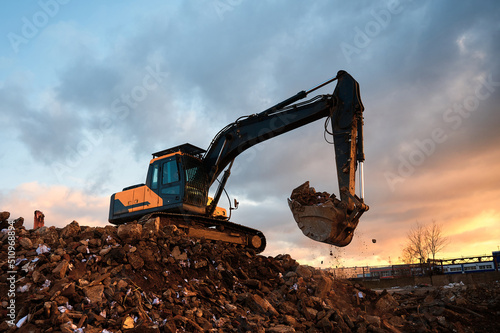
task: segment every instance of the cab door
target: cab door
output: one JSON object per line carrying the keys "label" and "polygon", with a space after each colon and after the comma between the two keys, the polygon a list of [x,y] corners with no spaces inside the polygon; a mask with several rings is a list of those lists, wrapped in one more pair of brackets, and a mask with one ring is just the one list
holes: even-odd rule
{"label": "cab door", "polygon": [[161,165],[159,169],[159,195],[163,200],[163,206],[167,205],[180,202],[182,197],[183,191],[183,179],[177,156],[172,156],[161,161]]}

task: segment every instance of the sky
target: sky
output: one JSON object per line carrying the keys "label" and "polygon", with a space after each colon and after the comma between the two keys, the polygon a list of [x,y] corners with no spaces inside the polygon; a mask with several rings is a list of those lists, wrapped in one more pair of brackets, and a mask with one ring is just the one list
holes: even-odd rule
{"label": "sky", "polygon": [[[358,81],[365,110],[365,201],[371,208],[362,217],[351,244],[341,249],[306,238],[297,226],[286,203],[292,189],[308,180],[317,190],[338,194],[333,146],[324,141],[322,120],[256,145],[236,158],[226,189],[241,205],[232,214],[231,220],[260,230],[267,236],[266,256],[288,253],[301,263],[324,267],[397,264],[411,227],[418,223],[426,225],[436,222],[450,241],[437,257],[444,258],[490,254],[500,247],[500,130],[500,53],[500,6],[497,1],[284,1],[215,0],[199,1],[98,1],[43,0],[28,2],[4,2],[0,14],[0,210],[11,211],[11,218],[24,217],[30,227],[34,210],[44,211],[46,225],[62,227],[76,219],[81,225],[106,226],[110,196],[128,186],[144,182],[151,153],[187,142],[206,149],[218,131],[241,116],[257,113],[303,90],[307,90],[336,75],[338,70],[346,70]],[[332,93],[335,85],[328,85],[309,96]]]}

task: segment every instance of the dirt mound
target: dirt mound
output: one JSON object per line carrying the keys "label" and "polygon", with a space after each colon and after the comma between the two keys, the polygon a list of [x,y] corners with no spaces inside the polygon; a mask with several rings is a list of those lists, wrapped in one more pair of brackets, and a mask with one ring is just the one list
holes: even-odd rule
{"label": "dirt mound", "polygon": [[494,310],[498,319],[498,293],[492,298],[495,302],[475,307],[471,306],[477,301],[472,298],[458,305],[457,299],[465,299],[465,292],[451,301],[449,293],[426,295],[391,295],[385,292],[380,294],[347,281],[334,279],[328,272],[299,264],[287,254],[267,257],[233,246],[188,238],[174,226],[161,228],[154,218],[144,224],[98,227],[84,227],[74,221],[63,228],[45,227],[26,231],[19,219],[8,223],[2,234],[0,295],[2,303],[0,331],[35,332],[388,332],[478,332],[474,328],[477,319],[483,320],[483,324],[496,324],[487,313]]}

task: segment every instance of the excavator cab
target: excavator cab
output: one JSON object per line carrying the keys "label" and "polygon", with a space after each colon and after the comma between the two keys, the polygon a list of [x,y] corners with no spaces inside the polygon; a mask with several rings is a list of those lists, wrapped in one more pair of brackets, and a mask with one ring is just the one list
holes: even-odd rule
{"label": "excavator cab", "polygon": [[[202,215],[206,212],[207,206],[210,202],[208,195],[208,177],[203,163],[200,157],[206,150],[187,143],[182,145],[154,153],[153,158],[150,162],[145,184],[140,184],[124,188],[122,192],[113,194],[111,199],[109,222],[117,224],[136,219],[150,213],[163,212]],[[215,217],[226,218],[226,209],[217,207],[212,215]]]}
{"label": "excavator cab", "polygon": [[179,207],[185,211],[202,214],[205,212],[205,208],[207,201],[207,177],[202,162],[198,156],[204,153],[204,150],[190,144],[185,144],[155,153],[149,167],[146,184],[162,198],[164,207],[172,204]]}

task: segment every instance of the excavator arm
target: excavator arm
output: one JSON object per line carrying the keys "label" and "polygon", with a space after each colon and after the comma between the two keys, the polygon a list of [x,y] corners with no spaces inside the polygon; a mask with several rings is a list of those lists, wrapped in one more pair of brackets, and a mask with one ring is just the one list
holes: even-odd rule
{"label": "excavator arm", "polygon": [[[308,91],[302,91],[286,100],[260,113],[242,117],[222,129],[212,141],[203,158],[210,186],[228,165],[211,205],[207,209],[207,215],[214,211],[230,172],[230,168],[235,158],[245,150],[259,143],[328,116],[331,123],[335,147],[337,172],[341,200],[334,206],[312,211],[297,203],[290,201],[290,207],[295,219],[305,235],[318,241],[340,246],[349,244],[360,217],[368,208],[355,193],[355,177],[356,163],[364,161],[362,138],[362,117],[363,107],[360,97],[358,84],[346,71],[339,71],[336,77]],[[332,95],[319,95],[305,102],[292,104],[304,98],[311,92],[335,80],[339,81]]]}
{"label": "excavator arm", "polygon": [[247,149],[261,142],[290,131],[309,123],[328,116],[333,105],[333,97],[328,95],[323,95],[315,98],[302,104],[279,110],[265,111],[261,113],[248,116],[238,120],[224,128],[215,138],[206,153],[204,159],[208,172],[211,185],[222,171],[240,154]]}
{"label": "excavator arm", "polygon": [[[299,187],[292,192],[292,198],[288,200],[290,208],[299,227],[306,236],[317,241],[337,246],[346,246],[351,242],[360,217],[369,208],[364,202],[363,165],[364,161],[363,134],[363,117],[362,113],[364,109],[360,96],[358,83],[346,72],[340,71],[338,75],[338,82],[334,92],[337,102],[337,106],[331,117],[332,134],[334,139],[338,181],[340,192],[340,201],[333,195],[331,199],[321,204],[308,205],[293,198],[308,196],[310,189],[307,183]],[[359,166],[361,198],[355,194],[355,170]]]}

